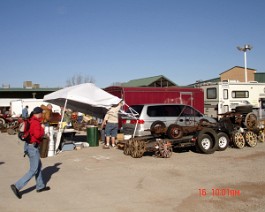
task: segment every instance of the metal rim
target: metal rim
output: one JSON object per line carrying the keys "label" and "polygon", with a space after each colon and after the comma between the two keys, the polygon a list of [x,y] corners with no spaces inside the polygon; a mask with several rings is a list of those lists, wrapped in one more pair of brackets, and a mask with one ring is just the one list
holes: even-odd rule
{"label": "metal rim", "polygon": [[211,140],[207,138],[203,138],[205,139],[202,139],[201,143],[202,147],[206,150],[210,149],[211,145]]}
{"label": "metal rim", "polygon": [[219,139],[219,147],[221,148],[225,148],[228,144],[228,140],[225,136],[221,136]]}

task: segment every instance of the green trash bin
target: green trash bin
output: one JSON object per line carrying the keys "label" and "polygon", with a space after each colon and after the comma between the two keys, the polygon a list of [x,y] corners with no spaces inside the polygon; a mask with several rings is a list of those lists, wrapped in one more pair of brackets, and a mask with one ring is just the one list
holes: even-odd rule
{"label": "green trash bin", "polygon": [[99,146],[98,131],[98,127],[93,125],[89,125],[88,127],[87,125],[87,141],[89,145],[89,146],[93,147],[95,146]]}

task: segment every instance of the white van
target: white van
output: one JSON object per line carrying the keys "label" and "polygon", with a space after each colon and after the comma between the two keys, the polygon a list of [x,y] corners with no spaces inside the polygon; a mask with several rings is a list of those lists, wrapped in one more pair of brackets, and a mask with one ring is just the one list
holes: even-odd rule
{"label": "white van", "polygon": [[[202,121],[210,122],[212,123],[216,123],[216,120],[203,114],[194,108],[188,105],[180,104],[144,104],[140,105],[134,105],[129,107],[134,109],[126,112],[128,113],[134,111],[138,113],[138,116],[135,112],[133,116],[122,116],[122,126],[123,132],[126,138],[130,138],[132,135],[137,136],[142,136],[151,135],[151,129],[156,125],[163,125],[160,127],[169,127],[173,124],[177,126],[194,126],[198,125]],[[137,122],[137,127],[135,126]]]}

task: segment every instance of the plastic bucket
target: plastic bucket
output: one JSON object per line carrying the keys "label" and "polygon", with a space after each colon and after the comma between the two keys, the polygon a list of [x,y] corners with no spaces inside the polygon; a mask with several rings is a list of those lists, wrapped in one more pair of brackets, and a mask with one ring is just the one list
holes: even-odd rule
{"label": "plastic bucket", "polygon": [[93,125],[89,125],[88,127],[87,125],[87,142],[88,142],[90,147],[99,146],[98,133],[98,127]]}

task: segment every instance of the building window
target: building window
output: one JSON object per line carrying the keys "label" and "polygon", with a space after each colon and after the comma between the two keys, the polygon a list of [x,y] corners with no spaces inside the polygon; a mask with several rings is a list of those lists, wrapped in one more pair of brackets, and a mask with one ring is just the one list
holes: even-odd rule
{"label": "building window", "polygon": [[223,92],[223,99],[228,99],[228,89],[224,89]]}
{"label": "building window", "polygon": [[232,98],[249,98],[249,92],[247,91],[232,91]]}
{"label": "building window", "polygon": [[206,92],[207,96],[206,98],[209,99],[216,99],[217,97],[217,89],[215,88],[207,88]]}

